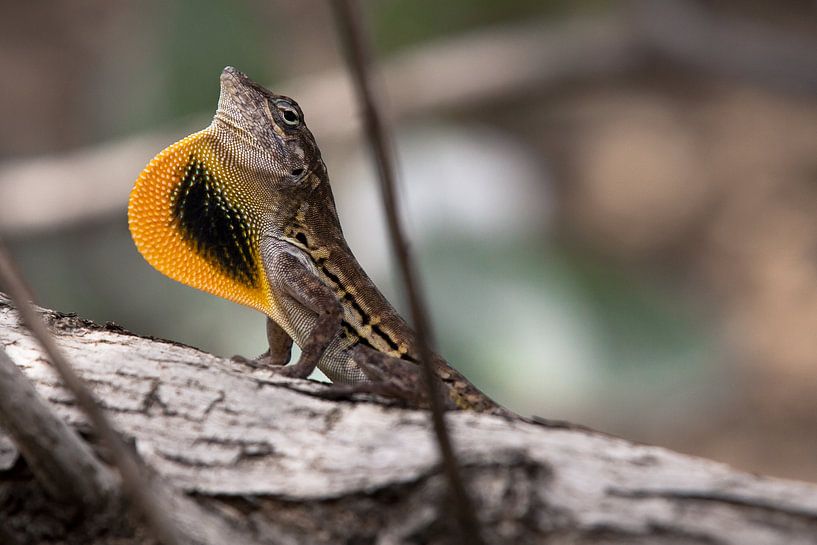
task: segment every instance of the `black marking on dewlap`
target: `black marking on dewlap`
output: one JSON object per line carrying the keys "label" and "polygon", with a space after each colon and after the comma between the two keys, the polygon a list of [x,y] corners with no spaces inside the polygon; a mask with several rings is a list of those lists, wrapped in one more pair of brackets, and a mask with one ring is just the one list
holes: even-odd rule
{"label": "black marking on dewlap", "polygon": [[224,193],[222,182],[209,171],[203,162],[191,155],[182,179],[171,197],[172,215],[185,240],[194,251],[229,277],[242,284],[254,288],[259,286],[258,269],[254,251],[253,230],[246,214],[232,204]]}

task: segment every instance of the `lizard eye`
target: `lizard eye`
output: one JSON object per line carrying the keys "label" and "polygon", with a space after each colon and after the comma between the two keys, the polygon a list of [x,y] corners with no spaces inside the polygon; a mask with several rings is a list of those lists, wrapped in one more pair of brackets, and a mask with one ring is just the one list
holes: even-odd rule
{"label": "lizard eye", "polygon": [[282,117],[284,121],[287,125],[293,126],[297,126],[300,121],[297,111],[290,107],[279,103],[278,107],[281,112]]}

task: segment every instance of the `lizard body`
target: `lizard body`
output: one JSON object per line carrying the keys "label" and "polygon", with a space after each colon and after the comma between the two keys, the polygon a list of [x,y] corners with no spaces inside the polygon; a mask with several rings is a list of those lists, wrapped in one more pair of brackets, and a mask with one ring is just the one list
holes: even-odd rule
{"label": "lizard body", "polygon": [[[270,349],[262,359],[268,365],[286,365],[293,340],[303,349],[298,363],[278,369],[283,375],[305,377],[317,366],[336,384],[350,384],[351,388],[422,400],[418,369],[419,350],[412,330],[363,271],[344,239],[324,163],[313,136],[303,121],[303,114],[294,99],[272,93],[229,66],[222,73],[218,109],[210,126],[164,149],[145,168],[135,183],[129,202],[129,225],[135,244],[147,261],[162,273],[185,284],[266,313]],[[502,409],[435,353],[432,363],[453,408],[502,413]]]}

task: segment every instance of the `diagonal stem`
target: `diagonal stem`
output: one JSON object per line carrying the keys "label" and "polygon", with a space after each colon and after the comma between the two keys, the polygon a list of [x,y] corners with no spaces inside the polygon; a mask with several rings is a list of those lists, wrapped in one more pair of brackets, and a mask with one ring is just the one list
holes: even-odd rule
{"label": "diagonal stem", "polygon": [[445,419],[443,403],[437,384],[437,378],[432,367],[432,355],[429,342],[430,333],[429,320],[419,286],[418,277],[399,218],[396,205],[394,160],[388,130],[382,118],[369,73],[370,50],[358,5],[355,0],[332,0],[337,24],[364,117],[365,126],[378,171],[388,228],[403,280],[419,346],[421,364],[431,403],[431,412],[434,431],[436,435],[444,470],[448,479],[461,536],[461,542],[471,545],[480,545],[484,544],[473,503],[468,493],[455,455]]}

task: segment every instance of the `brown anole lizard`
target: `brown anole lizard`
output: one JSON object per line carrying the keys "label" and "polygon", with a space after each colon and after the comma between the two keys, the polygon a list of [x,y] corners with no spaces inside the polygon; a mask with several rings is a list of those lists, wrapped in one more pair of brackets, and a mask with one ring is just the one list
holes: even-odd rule
{"label": "brown anole lizard", "polygon": [[[346,384],[346,391],[372,392],[401,398],[417,406],[425,404],[418,362],[419,352],[414,333],[364,272],[343,237],[324,161],[296,101],[271,92],[230,66],[223,70],[217,111],[210,126],[164,149],[143,169],[131,193],[128,213],[130,230],[139,252],[159,271],[185,284],[266,313],[269,350],[257,361],[287,376],[305,378],[318,366],[335,384]],[[505,410],[477,389],[436,353],[431,362],[444,388],[449,407],[505,414]],[[288,366],[293,339],[303,351],[298,361]]]}

